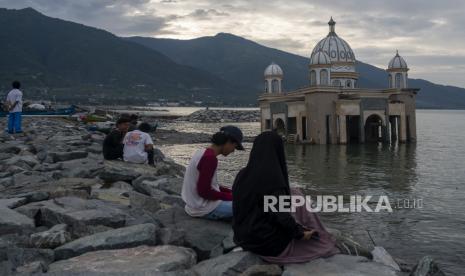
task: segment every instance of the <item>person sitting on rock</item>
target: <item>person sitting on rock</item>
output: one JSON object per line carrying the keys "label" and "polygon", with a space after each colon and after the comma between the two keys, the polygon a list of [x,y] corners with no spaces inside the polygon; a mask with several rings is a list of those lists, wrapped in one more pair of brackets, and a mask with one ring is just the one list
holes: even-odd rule
{"label": "person sitting on rock", "polygon": [[211,140],[212,144],[207,148],[196,151],[186,169],[182,190],[182,198],[185,203],[185,210],[188,215],[195,217],[201,217],[209,219],[218,220],[224,219],[225,220],[231,219],[232,215],[232,195],[231,190],[225,187],[221,187],[218,183],[217,177],[218,155],[227,156],[236,150],[244,150],[242,144],[243,135],[240,129],[234,126],[225,126],[220,129],[220,131],[214,134]]}
{"label": "person sitting on rock", "polygon": [[145,164],[154,165],[154,155],[153,140],[149,134],[151,127],[148,123],[144,122],[138,126],[138,129],[128,132],[125,136],[123,142],[124,146],[123,153],[123,157],[124,161],[132,163]]}
{"label": "person sitting on rock", "polygon": [[128,131],[130,120],[128,117],[122,116],[116,121],[116,126],[105,138],[103,142],[103,150],[102,150],[105,160],[114,160],[123,158],[123,150],[124,146],[123,144],[123,140],[125,136]]}
{"label": "person sitting on rock", "polygon": [[[275,210],[271,209],[265,210],[265,196],[272,196],[277,202],[281,201],[280,196],[286,196],[288,204],[290,194],[303,196],[298,190],[290,188],[283,141],[277,133],[268,130],[257,136],[253,144],[248,163],[237,175],[233,184],[233,222],[234,240],[236,244],[244,249],[259,255],[266,261],[277,264],[300,263],[309,261],[321,257],[328,257],[340,253],[336,245],[336,240],[325,228],[320,221],[316,213],[310,212],[303,206],[296,206],[295,212],[279,209],[279,204],[274,204]],[[289,209],[289,204],[282,207]]]}

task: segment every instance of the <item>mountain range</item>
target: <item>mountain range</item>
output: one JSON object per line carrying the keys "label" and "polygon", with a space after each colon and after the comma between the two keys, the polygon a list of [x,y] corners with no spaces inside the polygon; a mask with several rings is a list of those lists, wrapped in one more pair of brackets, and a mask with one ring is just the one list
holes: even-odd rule
{"label": "mountain range", "polygon": [[[131,37],[127,39],[163,53],[178,63],[198,68],[211,72],[229,82],[241,85],[255,91],[263,91],[263,72],[267,65],[272,61],[280,65],[284,72],[283,89],[289,91],[308,85],[308,68],[309,58],[304,57],[264,46],[249,40],[227,33],[220,33],[215,36],[186,40],[165,39],[141,37]],[[460,109],[465,108],[465,89],[457,87],[440,85],[421,79],[409,79],[409,87],[420,88],[417,98],[417,108]],[[360,75],[358,83],[359,87],[372,88],[387,88],[388,84],[386,70],[358,61],[356,67]]]}
{"label": "mountain range", "polygon": [[[200,101],[210,105],[256,105],[257,96],[263,91],[263,70],[273,61],[281,66],[284,72],[284,90],[288,91],[308,85],[308,58],[267,47],[241,37],[226,33],[220,33],[215,36],[184,40],[137,37],[122,38],[100,29],[46,16],[31,8],[12,10],[0,8],[0,50],[2,57],[0,64],[0,92],[6,93],[12,80],[17,78],[22,82],[26,96],[32,99],[51,99],[79,103],[89,102],[107,104],[140,104],[164,99],[189,103]],[[465,109],[465,88],[441,85],[420,79],[409,79],[409,86],[421,89],[417,96],[417,108],[436,108]],[[360,73],[359,86],[370,88],[387,88],[387,76],[385,70],[359,61],[356,69]]]}

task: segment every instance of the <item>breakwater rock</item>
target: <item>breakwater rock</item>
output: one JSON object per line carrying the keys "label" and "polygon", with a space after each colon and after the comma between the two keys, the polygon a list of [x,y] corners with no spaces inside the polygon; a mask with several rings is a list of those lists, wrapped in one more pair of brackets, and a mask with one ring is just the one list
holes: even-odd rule
{"label": "breakwater rock", "polygon": [[198,122],[206,123],[213,122],[260,122],[260,110],[222,110],[210,109],[208,110],[199,110],[193,113],[188,116],[177,119],[181,121]]}
{"label": "breakwater rock", "polygon": [[[410,275],[405,271],[396,271],[390,267],[361,256],[339,255],[302,264],[280,266],[266,263],[255,254],[238,250],[233,241],[233,235],[230,223],[189,217],[184,211],[181,197],[182,179],[184,168],[157,151],[157,166],[129,164],[119,161],[103,161],[100,151],[104,135],[97,132],[89,132],[80,124],[60,119],[25,118],[24,134],[13,135],[0,134],[0,275],[199,275],[294,275]],[[338,242],[344,243],[346,247],[369,257],[370,250],[358,244],[349,237],[332,230]],[[438,273],[438,268],[432,259],[426,258],[415,269],[415,275],[421,276],[431,272]]]}

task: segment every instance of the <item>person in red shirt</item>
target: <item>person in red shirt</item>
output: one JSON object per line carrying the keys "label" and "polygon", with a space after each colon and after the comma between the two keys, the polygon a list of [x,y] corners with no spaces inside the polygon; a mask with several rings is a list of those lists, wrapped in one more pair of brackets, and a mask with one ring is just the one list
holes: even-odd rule
{"label": "person in red shirt", "polygon": [[241,144],[243,137],[241,130],[234,126],[226,126],[221,128],[219,132],[215,133],[211,139],[212,143],[208,148],[199,150],[195,153],[186,169],[183,185],[182,198],[186,204],[185,209],[188,214],[195,217],[203,217],[209,219],[228,219],[232,218],[232,193],[230,189],[219,185],[217,179],[218,155],[226,156],[237,150],[245,150]]}

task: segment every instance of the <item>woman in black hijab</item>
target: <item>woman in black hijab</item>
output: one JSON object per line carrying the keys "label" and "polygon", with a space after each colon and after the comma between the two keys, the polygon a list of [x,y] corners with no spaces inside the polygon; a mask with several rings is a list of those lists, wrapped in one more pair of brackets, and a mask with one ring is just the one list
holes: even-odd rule
{"label": "woman in black hijab", "polygon": [[257,254],[269,262],[281,264],[306,262],[319,257],[328,257],[340,252],[335,245],[335,240],[325,229],[319,220],[316,214],[308,212],[304,206],[296,208],[296,213],[264,211],[264,195],[278,196],[291,196],[283,142],[276,132],[264,132],[255,138],[247,166],[240,171],[236,177],[233,187],[233,219],[234,241],[244,249]]}

